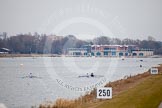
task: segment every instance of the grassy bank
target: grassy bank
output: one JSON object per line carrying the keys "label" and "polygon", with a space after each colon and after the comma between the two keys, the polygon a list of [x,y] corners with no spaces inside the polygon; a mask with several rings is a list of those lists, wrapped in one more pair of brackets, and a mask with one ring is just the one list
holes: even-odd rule
{"label": "grassy bank", "polygon": [[150,76],[144,80],[144,81],[133,87],[123,92],[118,95],[114,96],[112,100],[108,100],[103,102],[104,103],[98,103],[98,105],[96,106],[93,105],[90,107],[95,108],[158,108],[159,105],[162,101],[162,75],[157,75],[153,76]]}
{"label": "grassy bank", "polygon": [[123,79],[117,81],[111,82],[105,85],[113,88],[113,99],[109,100],[100,100],[96,99],[96,90],[94,90],[88,94],[75,100],[71,100],[59,99],[55,102],[53,103],[40,104],[39,108],[157,108],[162,101],[162,65],[159,66],[161,67],[158,67],[160,71],[160,74],[158,75],[150,75],[149,71],[142,74],[139,74],[135,76],[128,76]]}

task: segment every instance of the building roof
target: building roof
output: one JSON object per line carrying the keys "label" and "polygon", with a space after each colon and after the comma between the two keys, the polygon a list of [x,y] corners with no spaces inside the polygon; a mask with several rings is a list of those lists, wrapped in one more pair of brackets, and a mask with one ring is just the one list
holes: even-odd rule
{"label": "building roof", "polygon": [[2,50],[7,51],[11,51],[9,49],[5,48],[0,48]]}
{"label": "building roof", "polygon": [[135,45],[92,45],[92,47],[96,46],[99,47],[103,46],[108,47],[126,47],[133,46],[137,46]]}

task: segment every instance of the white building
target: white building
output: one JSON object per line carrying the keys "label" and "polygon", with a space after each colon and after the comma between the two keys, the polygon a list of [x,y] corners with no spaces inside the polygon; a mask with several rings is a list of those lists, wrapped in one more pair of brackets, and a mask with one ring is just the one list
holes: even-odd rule
{"label": "white building", "polygon": [[71,56],[87,56],[88,55],[87,50],[86,48],[68,48],[68,55]]}
{"label": "white building", "polygon": [[90,47],[82,48],[69,48],[68,51],[68,55],[71,56],[89,56],[104,57],[123,57],[121,56],[130,57],[142,57],[153,56],[153,50],[149,49],[140,49],[135,45],[90,45]]}
{"label": "white building", "polygon": [[153,50],[147,49],[143,49],[139,50],[133,50],[132,52],[132,56],[137,57],[142,57],[153,56],[154,55]]}

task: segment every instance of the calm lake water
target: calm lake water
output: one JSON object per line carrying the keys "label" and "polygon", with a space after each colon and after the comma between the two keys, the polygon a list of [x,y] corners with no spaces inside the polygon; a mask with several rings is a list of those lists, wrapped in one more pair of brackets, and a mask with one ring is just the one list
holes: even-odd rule
{"label": "calm lake water", "polygon": [[[127,75],[135,75],[139,73],[143,73],[153,66],[157,66],[158,64],[162,63],[162,58],[126,58],[123,60],[120,58],[86,58],[78,57],[74,58],[70,57],[40,57],[34,58],[26,57],[21,57],[17,58],[0,58],[0,103],[4,104],[9,108],[29,108],[33,105],[37,105],[45,101],[53,101],[58,98],[67,98],[69,99],[78,97],[83,94],[90,90],[94,87],[103,86],[107,82],[112,81],[123,78]],[[91,78],[83,77],[80,78],[77,76],[91,74],[89,73],[93,73],[97,76],[95,78]],[[30,76],[34,76],[31,79]],[[144,61],[139,61],[142,59]],[[139,66],[142,65],[142,67]]]}

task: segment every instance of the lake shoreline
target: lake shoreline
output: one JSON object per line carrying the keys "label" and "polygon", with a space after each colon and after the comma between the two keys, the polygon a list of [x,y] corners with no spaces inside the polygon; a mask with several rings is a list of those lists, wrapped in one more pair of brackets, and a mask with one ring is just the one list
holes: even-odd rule
{"label": "lake shoreline", "polygon": [[[96,89],[95,89],[89,93],[74,100],[62,99],[64,98],[58,99],[54,102],[50,102],[44,103],[39,105],[39,108],[63,108],[83,108],[81,107],[89,108],[93,108],[102,104],[108,100],[104,100],[96,99]],[[130,90],[132,88],[136,88],[136,85],[138,88],[138,85],[142,83],[147,81],[150,78],[154,76],[162,75],[162,64],[158,64],[160,65],[154,68],[158,68],[159,72],[159,74],[157,75],[151,75],[150,73],[150,69],[147,71],[141,74],[139,74],[132,76],[128,76],[122,79],[107,83],[105,86],[106,87],[112,87],[113,89],[113,99],[117,97],[126,91]]]}
{"label": "lake shoreline", "polygon": [[[76,56],[64,55],[50,54],[0,54],[0,58],[6,58],[21,57],[83,57],[87,58],[88,57],[96,57],[94,56]],[[124,60],[125,57],[126,58],[162,58],[162,55],[155,55],[153,56],[146,56],[148,57],[144,56],[143,57],[135,56],[136,57],[130,56],[126,57],[124,56],[124,58],[123,58],[123,56],[120,57],[116,56],[113,57],[111,56],[97,57],[98,58],[121,58]]]}
{"label": "lake shoreline", "polygon": [[0,58],[7,58],[20,57],[62,57],[62,55],[48,54],[0,54]]}

